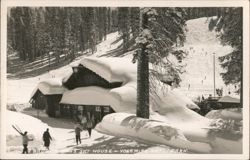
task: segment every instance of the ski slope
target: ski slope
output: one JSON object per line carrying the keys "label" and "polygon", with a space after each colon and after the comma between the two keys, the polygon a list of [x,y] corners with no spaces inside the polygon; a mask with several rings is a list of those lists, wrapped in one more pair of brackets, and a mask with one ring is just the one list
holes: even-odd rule
{"label": "ski slope", "polygon": [[221,45],[220,40],[216,36],[216,32],[212,30],[212,32],[208,30],[208,26],[210,18],[201,18],[187,21],[187,28],[188,30],[186,34],[186,41],[181,49],[182,49],[189,55],[183,60],[182,64],[186,65],[185,70],[187,71],[180,76],[182,80],[180,89],[182,93],[192,99],[196,99],[199,95],[201,98],[202,94],[205,98],[210,94],[214,95],[214,72],[213,57],[213,53],[215,53],[215,87],[220,89],[223,88],[223,95],[228,95],[229,90],[231,92],[231,96],[238,97],[240,96],[234,93],[235,89],[234,86],[226,86],[223,81],[221,75],[219,74],[225,71],[221,67],[219,62],[218,57],[225,55],[229,53],[233,50],[230,46],[225,46]]}

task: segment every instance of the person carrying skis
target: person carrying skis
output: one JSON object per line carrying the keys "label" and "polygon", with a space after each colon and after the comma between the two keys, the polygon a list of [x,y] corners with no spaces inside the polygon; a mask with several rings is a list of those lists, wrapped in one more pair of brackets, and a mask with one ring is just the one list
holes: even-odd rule
{"label": "person carrying skis", "polygon": [[23,146],[23,150],[22,154],[26,153],[27,155],[28,153],[28,143],[29,141],[33,141],[33,139],[28,137],[27,133],[29,132],[26,131],[23,133],[20,128],[16,125],[12,125],[12,126],[22,137]]}
{"label": "person carrying skis", "polygon": [[24,147],[23,150],[22,154],[24,154],[24,153],[28,154],[28,143],[29,141],[33,141],[33,139],[30,139],[27,134],[29,132],[25,131],[24,133],[19,133],[22,135],[23,147]]}
{"label": "person carrying skis", "polygon": [[50,135],[48,127],[47,130],[43,133],[43,137],[44,145],[49,151],[50,141],[51,140],[52,140],[51,136]]}
{"label": "person carrying skis", "polygon": [[79,141],[80,145],[81,143],[81,132],[82,130],[79,124],[78,123],[75,127],[75,135],[77,146]]}

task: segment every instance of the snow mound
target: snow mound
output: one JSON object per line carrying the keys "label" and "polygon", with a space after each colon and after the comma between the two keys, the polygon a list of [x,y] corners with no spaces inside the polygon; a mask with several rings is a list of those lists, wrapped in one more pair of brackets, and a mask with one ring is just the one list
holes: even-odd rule
{"label": "snow mound", "polygon": [[18,126],[21,130],[23,132],[27,131],[28,133],[28,137],[33,139],[34,140],[29,142],[29,153],[38,152],[43,147],[43,143],[42,136],[44,131],[48,128],[51,128],[46,124],[42,122],[42,121],[31,116],[16,112],[10,111],[7,110],[6,112],[8,119],[8,121],[6,121],[6,142],[7,146],[6,150],[7,152],[18,153],[22,153],[22,136],[11,126],[13,125]]}
{"label": "snow mound", "polygon": [[133,114],[119,113],[114,113],[105,116],[102,121],[102,122],[97,125],[96,128],[98,131],[103,132],[107,134],[129,137],[133,139],[137,139],[151,143],[163,144],[174,147],[181,148],[196,152],[203,153],[208,153],[212,150],[209,144],[200,142],[191,142],[187,140],[181,131],[173,127],[167,123],[158,121],[145,119],[137,117]]}
{"label": "snow mound", "polygon": [[[20,128],[23,132],[26,131],[27,131],[29,135],[29,133],[32,133],[32,135],[38,138],[38,137],[40,138],[42,134],[48,127],[48,125],[44,123],[40,120],[31,116],[12,111],[6,110],[7,118],[8,116],[8,121],[6,121],[6,131],[7,135],[18,135],[19,137],[19,133],[12,127],[12,125],[16,125],[20,127]],[[32,129],[31,127],[32,125]]]}
{"label": "snow mound", "polygon": [[228,108],[230,109],[213,110],[207,113],[205,117],[212,119],[217,119],[221,118],[222,119],[229,119],[241,121],[243,118],[242,112],[242,108],[230,108],[232,109]]}

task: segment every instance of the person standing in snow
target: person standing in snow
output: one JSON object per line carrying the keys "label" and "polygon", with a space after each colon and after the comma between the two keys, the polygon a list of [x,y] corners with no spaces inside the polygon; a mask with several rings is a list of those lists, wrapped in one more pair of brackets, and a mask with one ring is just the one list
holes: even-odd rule
{"label": "person standing in snow", "polygon": [[81,143],[81,133],[82,129],[81,129],[80,125],[77,124],[75,127],[75,135],[77,146],[79,141],[80,145]]}
{"label": "person standing in snow", "polygon": [[92,116],[92,119],[89,114],[87,121],[86,127],[88,131],[89,135],[89,139],[91,136],[91,134],[93,126],[93,122],[94,116]]}
{"label": "person standing in snow", "polygon": [[33,139],[30,139],[27,134],[29,132],[25,131],[25,132],[20,134],[22,135],[23,147],[24,147],[23,150],[22,154],[24,154],[24,153],[28,154],[28,143],[29,141],[33,141]]}
{"label": "person standing in snow", "polygon": [[49,151],[50,141],[51,140],[52,140],[51,136],[50,135],[48,127],[47,130],[43,133],[43,137],[44,145]]}
{"label": "person standing in snow", "polygon": [[85,115],[83,115],[81,121],[81,125],[84,131],[85,129],[86,131],[86,127],[87,119]]}

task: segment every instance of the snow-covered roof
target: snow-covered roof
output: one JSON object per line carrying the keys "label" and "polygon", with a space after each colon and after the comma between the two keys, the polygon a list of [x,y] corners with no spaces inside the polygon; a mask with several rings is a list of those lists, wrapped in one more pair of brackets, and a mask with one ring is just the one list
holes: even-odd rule
{"label": "snow-covered roof", "polygon": [[71,72],[64,77],[62,79],[62,83],[63,83],[67,82],[70,77],[71,77],[73,73],[72,69]]}
{"label": "snow-covered roof", "polygon": [[[93,71],[105,79],[110,82],[116,82],[118,81],[123,82],[121,87],[110,89],[105,89],[100,87],[94,86],[84,87],[80,87],[73,90],[69,90],[64,93],[60,103],[70,104],[91,105],[109,105],[117,112],[125,112],[135,113],[136,109],[137,99],[136,101],[137,93],[137,69],[136,64],[131,63],[131,59],[125,58],[106,58],[104,57],[100,58],[88,57],[81,60],[81,64],[87,68]],[[158,88],[157,92],[159,92],[158,96],[151,95],[151,99],[154,99],[154,97],[160,97],[160,100],[152,101],[150,105],[152,109],[160,111],[165,112],[171,108],[183,108],[198,109],[200,108],[189,99],[175,90],[168,89],[170,87],[158,80],[157,87]],[[167,88],[166,95],[163,92],[163,88]]]}
{"label": "snow-covered roof", "polygon": [[115,94],[109,89],[94,86],[90,86],[88,87],[81,87],[71,90],[66,91],[63,95],[61,100],[60,103],[65,104],[84,105],[105,105],[110,106],[117,112],[129,112],[134,111],[134,107],[136,105],[132,103],[136,100],[130,101],[126,98],[122,99],[119,94]]}
{"label": "snow-covered roof", "polygon": [[64,92],[63,96],[60,102],[60,103],[69,104],[77,104],[82,105],[80,104],[93,105],[109,105],[113,104],[116,100],[115,98],[110,95],[109,89],[93,86],[88,86],[90,87],[81,87],[71,90]]}
{"label": "snow-covered roof", "polygon": [[37,87],[33,90],[31,97],[32,98],[38,90],[43,94],[45,95],[49,95],[62,94],[67,90],[66,88],[62,86],[62,84],[61,79],[58,79],[54,78],[56,79],[52,79],[45,81],[41,81],[43,82],[38,83]]}
{"label": "snow-covered roof", "polygon": [[224,103],[240,103],[240,99],[231,97],[229,96],[225,96],[221,98],[217,101],[219,102]]}
{"label": "snow-covered roof", "polygon": [[94,57],[88,57],[81,60],[80,63],[81,64],[87,68],[91,70],[109,82],[116,82],[125,81],[124,77],[136,77],[137,71],[137,69],[136,64],[132,63],[132,60],[128,58],[110,57],[111,58],[102,57],[98,58]]}
{"label": "snow-covered roof", "polygon": [[[137,93],[137,66],[131,62],[131,59],[125,58],[100,58],[89,57],[82,59],[80,63],[86,67],[110,82],[122,82],[121,87],[107,89],[100,87],[95,86],[81,87],[72,90],[68,90],[62,86],[62,79],[55,79],[47,81],[40,82],[37,87],[33,92],[32,98],[38,89],[45,95],[63,94],[62,98],[60,103],[66,104],[85,105],[109,105],[117,112],[122,112],[135,113],[136,109],[137,99],[136,101]],[[158,95],[151,95],[151,99],[150,104],[151,109],[157,111],[164,114],[170,110],[177,109],[187,108],[192,109],[199,108],[196,104],[176,90],[171,90],[169,86],[163,83],[156,79],[156,83]]]}

